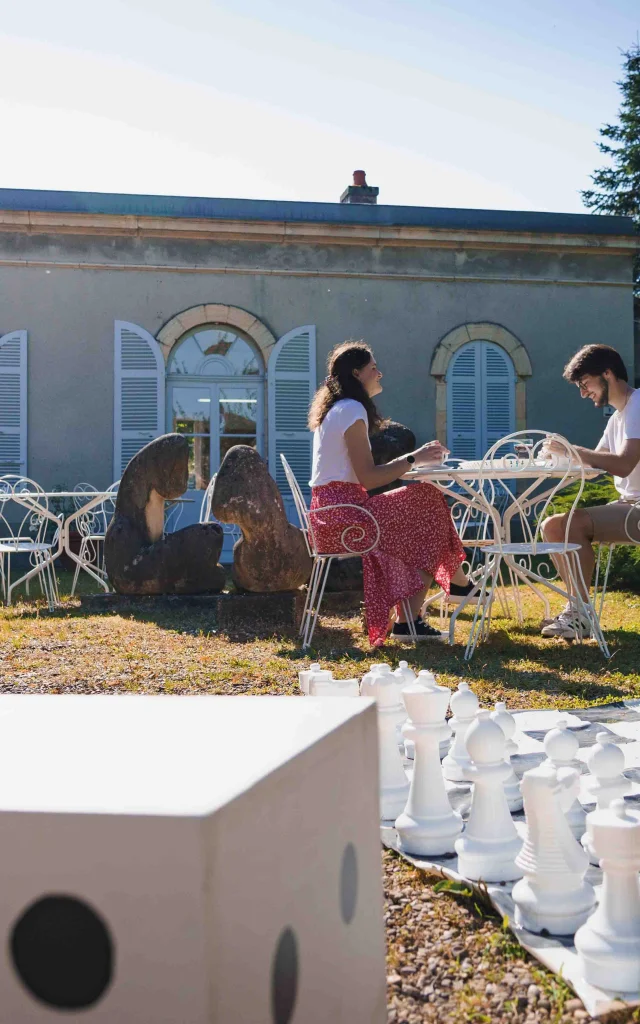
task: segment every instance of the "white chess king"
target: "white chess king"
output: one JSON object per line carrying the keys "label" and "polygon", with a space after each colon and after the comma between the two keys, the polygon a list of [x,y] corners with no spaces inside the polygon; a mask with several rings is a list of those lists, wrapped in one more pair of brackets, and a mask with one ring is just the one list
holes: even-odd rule
{"label": "white chess king", "polygon": [[640,810],[625,805],[624,799],[613,800],[609,808],[592,812],[588,815],[587,824],[591,843],[599,856],[603,877],[599,906],[575,935],[575,945],[578,952],[585,980],[595,986],[622,994],[640,994],[640,880],[638,874],[640,867]]}

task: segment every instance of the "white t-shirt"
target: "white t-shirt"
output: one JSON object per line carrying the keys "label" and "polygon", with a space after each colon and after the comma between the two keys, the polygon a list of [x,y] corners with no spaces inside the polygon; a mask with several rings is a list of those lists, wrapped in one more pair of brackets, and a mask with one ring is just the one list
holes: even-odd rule
{"label": "white t-shirt", "polygon": [[[633,439],[640,439],[640,389],[636,389],[630,396],[622,412],[616,411],[610,418],[606,426],[603,436],[597,446],[598,451],[607,451],[613,454],[620,454],[625,441]],[[640,462],[626,478],[614,477],[614,482],[621,498],[635,500],[640,499]]]}
{"label": "white t-shirt", "polygon": [[344,435],[346,430],[359,420],[363,420],[368,430],[368,418],[364,407],[359,401],[347,398],[340,400],[333,405],[318,428],[313,433],[313,462],[311,487],[322,486],[335,481],[359,483],[349,457]]}

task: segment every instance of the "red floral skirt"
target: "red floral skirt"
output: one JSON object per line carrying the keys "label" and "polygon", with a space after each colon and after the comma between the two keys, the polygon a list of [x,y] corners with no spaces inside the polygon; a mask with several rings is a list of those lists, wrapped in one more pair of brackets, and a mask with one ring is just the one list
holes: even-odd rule
{"label": "red floral skirt", "polygon": [[[373,647],[382,646],[387,635],[391,609],[404,599],[413,596],[424,587],[418,569],[431,575],[446,592],[465,555],[453,523],[444,495],[429,483],[416,483],[372,496],[358,483],[334,482],[312,489],[311,511],[334,505],[358,505],[374,516],[380,531],[378,543],[372,551],[362,554],[365,602],[369,640]],[[309,518],[319,553],[360,553],[365,551],[376,542],[376,529],[371,519],[354,507],[317,512]]]}

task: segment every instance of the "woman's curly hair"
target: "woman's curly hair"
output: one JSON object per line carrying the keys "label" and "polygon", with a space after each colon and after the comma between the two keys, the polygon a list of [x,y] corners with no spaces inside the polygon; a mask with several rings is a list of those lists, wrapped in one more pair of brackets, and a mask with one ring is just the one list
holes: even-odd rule
{"label": "woman's curly hair", "polygon": [[349,398],[360,402],[364,407],[367,414],[369,433],[383,429],[385,422],[378,412],[373,401],[358,378],[354,376],[353,371],[363,369],[373,358],[373,351],[364,341],[348,340],[334,347],[329,356],[327,365],[328,375],[317,390],[311,403],[308,421],[309,429],[313,431],[320,426],[332,406],[342,399]]}

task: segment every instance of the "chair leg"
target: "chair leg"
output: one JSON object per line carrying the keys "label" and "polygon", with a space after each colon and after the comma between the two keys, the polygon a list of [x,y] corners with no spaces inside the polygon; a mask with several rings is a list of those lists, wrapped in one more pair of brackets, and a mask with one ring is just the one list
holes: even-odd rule
{"label": "chair leg", "polygon": [[[323,563],[320,570],[318,581],[319,587],[315,607],[312,611],[306,633],[303,642],[303,650],[310,646],[315,629],[330,568],[333,558],[329,557],[326,561],[321,559]],[[318,591],[318,586],[315,590]]]}
{"label": "chair leg", "polygon": [[[569,596],[572,603],[577,607],[579,611],[589,622],[591,634],[596,641],[603,655],[608,659],[611,655],[600,624],[598,617],[589,597],[583,598],[582,594],[587,592],[580,562],[576,552],[569,552],[566,558],[569,580]],[[582,642],[582,637],[578,636],[579,642]],[[580,580],[581,586],[577,585]]]}
{"label": "chair leg", "polygon": [[[480,637],[485,638],[488,631],[487,618],[490,614],[493,601],[493,593],[497,585],[502,559],[502,555],[496,555],[494,564],[486,563],[480,591],[474,613],[469,637],[464,656],[465,661],[471,660]],[[487,596],[487,583],[491,576],[491,591]]]}
{"label": "chair leg", "polygon": [[311,575],[307,587],[307,593],[299,631],[299,636],[303,636],[306,630],[307,620],[315,595],[317,584],[318,573],[320,569],[320,565],[321,559],[314,558],[313,562]]}
{"label": "chair leg", "polygon": [[[76,562],[75,570],[70,595],[72,597],[74,596],[81,567],[80,562]],[[81,561],[85,558],[85,550],[87,538],[83,537],[81,541],[80,548],[78,556]]]}

